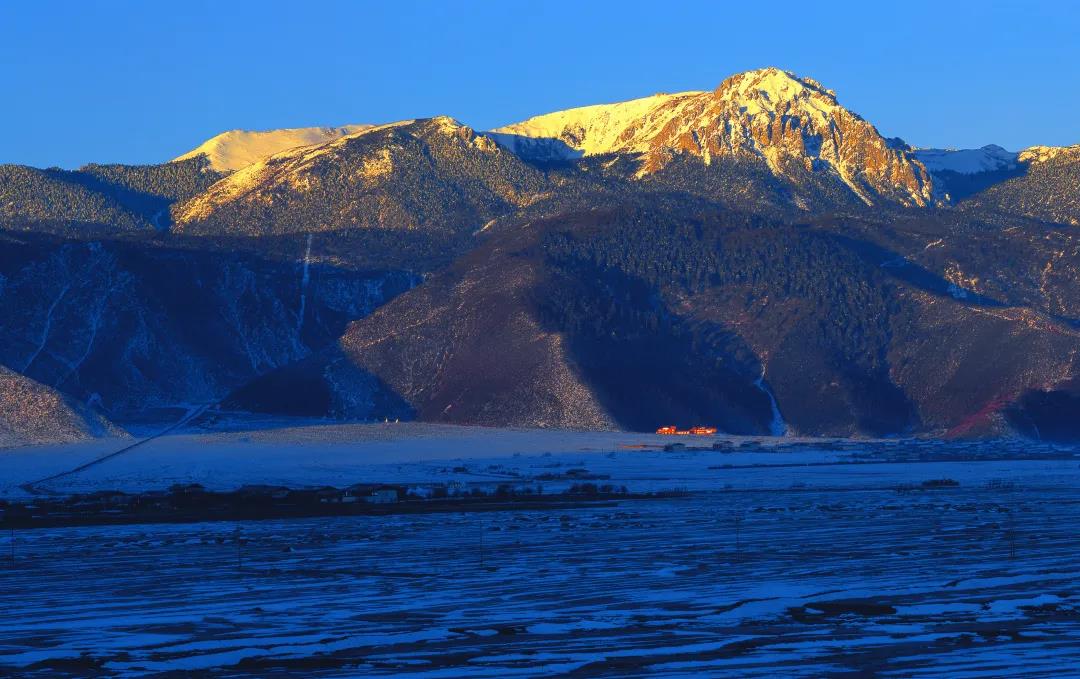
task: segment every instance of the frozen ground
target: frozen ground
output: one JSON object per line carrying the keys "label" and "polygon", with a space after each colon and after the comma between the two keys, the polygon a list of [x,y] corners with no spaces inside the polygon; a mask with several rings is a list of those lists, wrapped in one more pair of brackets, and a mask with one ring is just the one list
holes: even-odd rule
{"label": "frozen ground", "polygon": [[[410,427],[285,428],[171,435],[48,485],[48,490],[154,486],[192,479],[221,488],[252,482],[352,483],[359,480],[496,483],[582,467],[635,489],[684,487],[696,492],[681,498],[638,500],[572,509],[31,530],[15,532],[15,559],[0,566],[0,671],[42,676],[190,672],[219,676],[295,674],[301,676],[674,676],[730,674],[736,676],[1062,676],[1080,663],[1080,577],[1077,573],[1080,463],[1072,449],[1016,444],[844,444],[837,450],[767,445],[731,452],[667,452],[633,446],[654,442],[651,436]],[[18,478],[39,478],[102,451],[58,449],[62,464],[29,462]],[[43,457],[39,449],[0,453],[4,464]],[[960,485],[927,491],[921,482],[947,477]],[[0,536],[0,556],[8,557],[8,536]]]}
{"label": "frozen ground", "polygon": [[[61,474],[37,486],[40,491],[62,493],[108,489],[132,492],[166,488],[175,483],[199,483],[212,490],[231,490],[246,484],[344,487],[358,482],[413,484],[457,482],[471,484],[522,481],[579,467],[626,483],[631,490],[784,488],[796,483],[808,486],[881,487],[946,476],[978,484],[1001,476],[1041,486],[1075,487],[1080,480],[1080,457],[1072,448],[1010,441],[979,444],[916,442],[842,442],[838,445],[781,439],[670,437],[634,433],[503,429],[410,423],[392,424],[330,424],[315,422],[247,419],[179,429],[113,456],[108,455],[129,445],[131,441],[99,440],[88,443],[0,450],[0,498],[26,497],[23,485]],[[735,452],[692,451],[664,452],[660,448],[667,443],[707,446],[724,439],[736,446]],[[102,462],[75,473],[65,472],[102,458]],[[913,468],[910,459],[921,459],[922,465]]]}
{"label": "frozen ground", "polygon": [[[165,488],[174,483],[198,482],[213,490],[230,490],[248,483],[346,486],[360,481],[417,482],[451,479],[440,469],[459,466],[459,460],[486,460],[483,464],[474,462],[461,480],[495,479],[506,475],[477,472],[514,457],[575,454],[593,457],[630,446],[668,442],[657,436],[610,432],[540,431],[405,423],[397,424],[333,424],[274,420],[216,423],[213,430],[197,427],[180,430],[152,440],[82,472],[65,476],[43,485],[45,489],[61,493],[100,489],[137,490]],[[0,498],[24,495],[21,486],[98,459],[130,442],[96,441],[84,444],[0,450]]]}
{"label": "frozen ground", "polygon": [[555,675],[670,676],[727,671],[739,676],[824,676],[856,671],[887,676],[1056,676],[1080,663],[1080,581],[1075,569],[1077,508],[1075,491],[960,489],[929,493],[786,491],[714,492],[683,499],[642,501],[566,511],[425,515],[225,524],[60,529],[17,533],[16,565],[0,574],[0,667],[25,673],[86,675],[96,670],[123,675],[176,670],[231,676],[243,674],[466,676]]}

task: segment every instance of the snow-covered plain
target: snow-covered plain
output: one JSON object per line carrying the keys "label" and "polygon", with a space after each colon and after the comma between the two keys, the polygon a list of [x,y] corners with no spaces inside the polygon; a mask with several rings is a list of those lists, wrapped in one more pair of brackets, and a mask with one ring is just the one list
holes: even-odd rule
{"label": "snow-covered plain", "polygon": [[[246,674],[463,676],[648,675],[822,676],[849,673],[888,676],[1057,675],[1080,662],[1080,577],[1075,570],[1080,459],[1074,449],[1014,442],[933,444],[928,442],[750,443],[733,451],[659,451],[671,439],[638,434],[522,431],[413,425],[277,425],[215,431],[184,430],[152,441],[79,473],[41,485],[42,490],[143,489],[191,479],[222,490],[242,483],[335,484],[363,481],[501,483],[582,467],[636,490],[684,487],[694,492],[684,496],[559,509],[29,530],[15,532],[15,561],[0,568],[0,670],[45,676],[182,671],[224,676]],[[103,452],[71,446],[0,452],[7,487],[11,470],[30,481]],[[960,485],[930,490],[920,484],[947,476]]]}
{"label": "snow-covered plain", "polygon": [[[1056,458],[1072,456],[1071,448],[1003,441],[982,444],[886,441],[828,443],[786,438],[711,437],[672,437],[641,433],[490,428],[416,423],[345,424],[316,421],[249,417],[181,428],[113,456],[108,454],[131,444],[130,440],[103,439],[85,443],[0,450],[0,498],[26,497],[25,486],[104,457],[100,464],[38,484],[38,491],[60,494],[104,490],[132,492],[166,489],[175,483],[198,483],[210,490],[229,491],[251,483],[293,487],[348,486],[357,483],[429,484],[450,482],[495,484],[517,479],[524,483],[537,476],[577,467],[626,483],[634,491],[788,487],[792,482],[829,487],[884,487],[946,476],[978,483],[1004,476],[1026,483],[1069,486],[1080,481],[1080,468]],[[663,452],[664,444],[676,443],[707,448],[723,439],[736,449]],[[914,455],[927,458],[916,468],[907,461]],[[738,474],[722,474],[724,465],[738,470]],[[136,435],[158,431],[152,425]],[[965,460],[978,455],[978,464]]]}

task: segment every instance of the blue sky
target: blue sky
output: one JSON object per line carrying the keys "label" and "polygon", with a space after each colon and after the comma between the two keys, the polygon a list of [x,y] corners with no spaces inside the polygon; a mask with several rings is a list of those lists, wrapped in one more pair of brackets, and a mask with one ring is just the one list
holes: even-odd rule
{"label": "blue sky", "polygon": [[901,136],[914,145],[972,147],[994,142],[1014,150],[1033,144],[1080,143],[1080,10],[1074,2],[861,2],[857,3],[757,2],[460,2],[217,2],[4,0],[0,5],[0,115],[0,161],[72,168],[88,162],[162,162],[223,130],[370,123],[447,113],[480,130],[566,107],[690,89],[711,89],[731,73],[772,64],[817,79],[837,91],[840,102],[873,122],[888,136]]}

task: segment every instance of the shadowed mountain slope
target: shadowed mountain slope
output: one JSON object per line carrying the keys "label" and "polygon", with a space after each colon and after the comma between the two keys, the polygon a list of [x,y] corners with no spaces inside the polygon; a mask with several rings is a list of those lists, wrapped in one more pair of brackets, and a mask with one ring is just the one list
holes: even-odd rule
{"label": "shadowed mountain slope", "polygon": [[975,195],[965,206],[974,212],[995,217],[1001,215],[1015,215],[1075,226],[1080,225],[1080,144],[1069,147],[1034,147],[1019,154],[1019,162],[1027,167],[1023,175],[994,185]]}
{"label": "shadowed mountain slope", "polygon": [[644,431],[669,421],[719,423],[727,432],[766,433],[779,427],[771,407],[774,396],[785,425],[803,435],[884,434],[1001,428],[1000,411],[1027,389],[1046,388],[1076,375],[1077,329],[1045,312],[978,294],[912,262],[882,267],[883,244],[836,232],[868,225],[792,226],[727,214],[688,216],[651,211],[614,209],[572,214],[521,225],[517,231],[496,235],[445,272],[349,327],[341,343],[344,353],[408,400],[424,420],[573,426],[616,426]]}
{"label": "shadowed mountain slope", "polygon": [[213,403],[255,377],[299,360],[334,342],[346,325],[418,282],[417,274],[401,269],[348,268],[325,262],[316,239],[294,238],[290,244],[277,242],[275,256],[208,248],[171,238],[160,241],[134,240],[72,241],[25,234],[0,236],[0,363],[79,401],[94,400],[114,416],[149,407],[187,403]]}
{"label": "shadowed mountain slope", "polygon": [[142,166],[90,164],[73,172],[54,168],[44,170],[16,165],[0,165],[0,228],[8,230],[53,233],[79,238],[124,232],[164,230],[170,226],[169,207],[176,201],[191,198],[210,187],[221,175],[210,170],[201,158],[181,162]]}

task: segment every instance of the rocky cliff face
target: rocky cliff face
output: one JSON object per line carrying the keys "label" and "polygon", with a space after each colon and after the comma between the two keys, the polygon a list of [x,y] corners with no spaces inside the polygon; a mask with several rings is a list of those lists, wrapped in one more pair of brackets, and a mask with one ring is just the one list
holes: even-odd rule
{"label": "rocky cliff face", "polygon": [[656,172],[681,153],[693,156],[708,164],[719,158],[732,156],[762,159],[775,174],[798,181],[801,171],[832,174],[867,204],[880,200],[911,206],[926,206],[933,201],[932,181],[924,166],[911,157],[905,145],[884,139],[872,125],[839,104],[834,93],[815,81],[772,68],[732,75],[713,91],[663,95],[607,106],[595,106],[549,114],[494,130],[501,143],[516,149],[542,148],[539,144],[516,139],[549,139],[564,145],[569,151],[585,155],[632,154],[640,157],[639,176]]}

